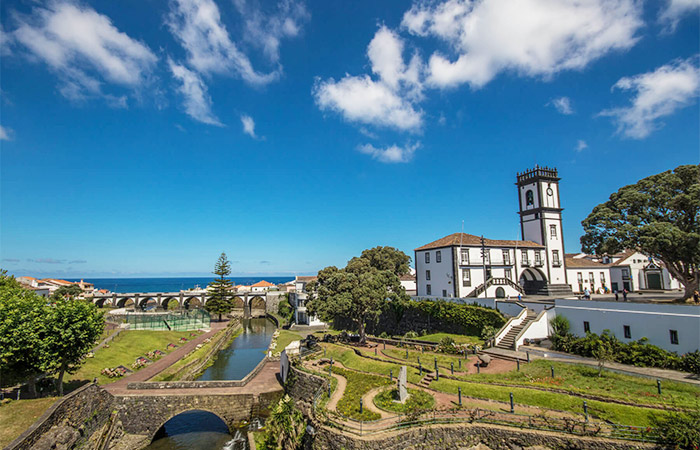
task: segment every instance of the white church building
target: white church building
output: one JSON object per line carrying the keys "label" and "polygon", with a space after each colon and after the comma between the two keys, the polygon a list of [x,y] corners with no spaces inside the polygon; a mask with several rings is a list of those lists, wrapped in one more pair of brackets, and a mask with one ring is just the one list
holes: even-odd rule
{"label": "white church building", "polygon": [[559,178],[556,169],[535,167],[531,170],[518,174],[516,183],[519,196],[519,210],[522,240],[500,240],[488,239],[469,234],[455,233],[415,249],[417,296],[496,298],[516,297],[520,295],[546,295],[571,296],[572,292],[565,265],[559,187]]}

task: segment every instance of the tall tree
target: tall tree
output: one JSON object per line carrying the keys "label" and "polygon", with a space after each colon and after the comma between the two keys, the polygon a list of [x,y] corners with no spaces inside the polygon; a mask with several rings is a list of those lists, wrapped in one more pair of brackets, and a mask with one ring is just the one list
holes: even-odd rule
{"label": "tall tree", "polygon": [[663,262],[671,274],[685,286],[684,298],[690,298],[700,283],[700,165],[683,165],[675,169],[645,178],[634,184],[623,187],[611,195],[608,201],[595,207],[591,213],[582,223],[585,233],[581,239],[583,251],[601,254],[612,254],[627,248],[634,249]]}
{"label": "tall tree", "polygon": [[232,295],[232,283],[230,279],[225,278],[231,274],[230,263],[225,252],[222,252],[215,266],[214,274],[219,276],[207,287],[211,293],[209,298],[204,307],[207,311],[213,314],[218,314],[220,322],[222,319],[222,314],[228,314],[233,308]]}
{"label": "tall tree", "polygon": [[56,289],[52,295],[52,299],[74,298],[82,294],[83,292],[79,285],[73,284],[69,286],[62,286]]}
{"label": "tall tree", "polygon": [[387,270],[391,271],[399,277],[409,273],[411,258],[401,251],[395,248],[387,246],[378,246],[371,249],[367,249],[362,252],[361,257],[369,262],[370,266],[374,267],[380,270]]}
{"label": "tall tree", "polygon": [[11,277],[7,277],[3,270],[0,274],[0,385],[10,385],[15,383],[27,381],[30,393],[36,396],[36,379],[42,372],[41,344],[45,331],[44,319],[48,309],[45,300],[31,291],[24,289]]}
{"label": "tall tree", "polygon": [[102,334],[105,324],[103,314],[90,302],[68,299],[61,299],[47,309],[47,314],[45,318],[45,332],[41,344],[43,369],[47,374],[57,374],[57,387],[59,396],[63,396],[63,379],[65,372],[74,373],[82,365],[85,356],[91,349]]}
{"label": "tall tree", "polygon": [[394,302],[406,302],[408,298],[395,270],[403,270],[400,264],[386,264],[389,259],[376,257],[380,252],[371,252],[350,260],[345,268],[339,269],[332,266],[319,271],[317,280],[306,286],[311,299],[307,305],[309,312],[317,315],[323,320],[329,322],[341,319],[348,319],[355,324],[360,335],[361,342],[365,342],[366,338],[365,330],[367,323],[377,320],[382,311]]}

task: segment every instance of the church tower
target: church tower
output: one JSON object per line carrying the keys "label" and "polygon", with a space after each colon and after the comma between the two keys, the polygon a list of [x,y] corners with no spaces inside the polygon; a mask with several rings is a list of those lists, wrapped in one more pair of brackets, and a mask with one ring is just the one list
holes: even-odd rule
{"label": "church tower", "polygon": [[538,268],[546,277],[550,293],[553,293],[551,288],[565,285],[570,293],[564,261],[564,248],[562,226],[562,209],[560,204],[559,181],[558,173],[556,168],[542,168],[536,165],[535,168],[518,174],[516,183],[518,191],[519,203],[519,211],[521,227],[522,239],[537,242],[545,247],[544,255],[542,255],[542,266]]}

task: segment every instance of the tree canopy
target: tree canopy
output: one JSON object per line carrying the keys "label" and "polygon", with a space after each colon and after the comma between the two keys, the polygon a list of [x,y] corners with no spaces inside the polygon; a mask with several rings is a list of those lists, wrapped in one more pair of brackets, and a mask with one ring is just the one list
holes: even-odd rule
{"label": "tree canopy", "polygon": [[26,381],[32,394],[36,394],[35,385],[36,378],[43,373],[47,375],[58,375],[58,392],[62,395],[62,379],[65,372],[72,372],[80,366],[86,353],[90,350],[100,336],[104,328],[104,320],[101,312],[92,303],[68,298],[60,298],[49,302],[32,291],[23,288],[3,271],[0,274],[0,369],[3,384],[22,382]]}
{"label": "tree canopy", "polygon": [[585,233],[581,239],[583,251],[601,254],[612,254],[627,249],[633,249],[662,261],[672,275],[685,286],[685,298],[689,298],[700,283],[700,165],[682,165],[671,171],[666,171],[643,179],[634,184],[623,187],[611,195],[608,201],[595,207],[591,213],[582,223]]}
{"label": "tree canopy", "polygon": [[382,311],[393,303],[403,303],[409,299],[401,285],[398,274],[408,272],[409,257],[398,250],[387,246],[363,251],[362,256],[351,259],[345,268],[339,269],[333,266],[322,269],[318,274],[317,280],[308,284],[306,289],[311,299],[307,305],[309,313],[318,315],[323,320],[329,322],[339,319],[348,319],[356,325],[362,342],[366,341],[365,328],[368,322],[377,320]]}
{"label": "tree canopy", "polygon": [[73,284],[69,286],[62,286],[56,289],[52,295],[53,299],[59,299],[68,297],[69,298],[74,298],[78,296],[83,293],[83,292],[79,285]]}
{"label": "tree canopy", "polygon": [[231,272],[230,263],[225,252],[222,252],[217,262],[213,273],[218,276],[208,287],[211,293],[209,298],[204,307],[207,311],[213,314],[218,314],[220,322],[222,319],[222,315],[230,313],[233,307],[233,303],[231,297],[232,283],[230,279],[226,278]]}

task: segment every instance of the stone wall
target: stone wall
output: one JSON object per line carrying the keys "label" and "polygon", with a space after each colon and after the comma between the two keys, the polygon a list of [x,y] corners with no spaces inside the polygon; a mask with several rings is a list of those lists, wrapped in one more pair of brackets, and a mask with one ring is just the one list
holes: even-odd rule
{"label": "stone wall", "polygon": [[549,432],[517,429],[485,424],[456,424],[452,425],[437,425],[359,437],[326,427],[317,428],[312,445],[312,449],[325,450],[368,450],[441,449],[445,448],[465,449],[482,444],[493,450],[521,450],[533,447],[540,449],[593,450],[632,450],[657,448],[656,445],[592,437],[583,437]]}
{"label": "stone wall", "polygon": [[286,292],[276,291],[268,291],[266,297],[266,312],[271,313],[278,313],[278,308],[279,302],[286,298],[285,296]]}
{"label": "stone wall", "polygon": [[4,450],[15,450],[34,449],[39,450],[55,448],[59,445],[71,448],[82,444],[97,430],[103,427],[111,412],[114,399],[111,394],[95,384],[90,383],[72,392],[56,402],[28,429]]}
{"label": "stone wall", "polygon": [[327,381],[319,376],[313,375],[298,369],[290,364],[290,370],[285,388],[287,394],[296,401],[311,405],[317,392],[320,388],[327,389]]}

